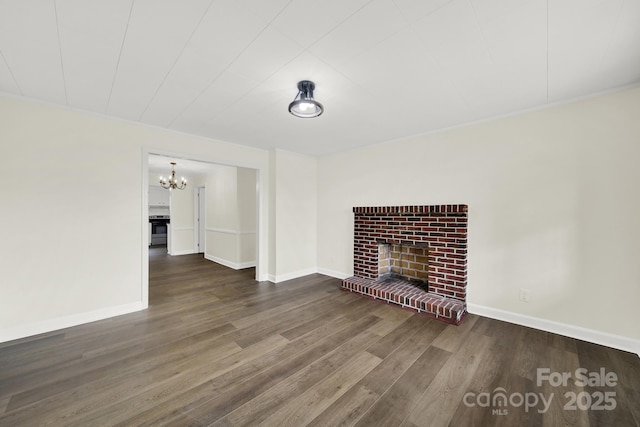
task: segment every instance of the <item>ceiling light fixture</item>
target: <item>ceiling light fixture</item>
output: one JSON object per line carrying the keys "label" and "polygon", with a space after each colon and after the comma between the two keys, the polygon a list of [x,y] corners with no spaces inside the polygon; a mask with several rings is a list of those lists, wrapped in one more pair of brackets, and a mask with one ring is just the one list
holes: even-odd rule
{"label": "ceiling light fixture", "polygon": [[175,168],[176,162],[171,162],[172,167],[171,174],[168,180],[160,176],[160,184],[163,188],[171,190],[173,189],[177,189],[181,190],[185,188],[187,184],[187,180],[183,177],[181,179],[180,184],[178,184],[175,174]]}
{"label": "ceiling light fixture", "polygon": [[289,105],[288,109],[290,113],[297,117],[304,118],[311,118],[320,116],[324,110],[323,105],[313,98],[313,92],[315,88],[315,84],[313,82],[306,80],[298,82],[298,93],[294,99]]}

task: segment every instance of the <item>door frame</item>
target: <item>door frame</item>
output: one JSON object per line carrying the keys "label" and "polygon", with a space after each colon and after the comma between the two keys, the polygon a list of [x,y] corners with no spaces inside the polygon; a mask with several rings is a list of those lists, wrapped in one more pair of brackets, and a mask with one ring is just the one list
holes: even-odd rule
{"label": "door frame", "polygon": [[194,249],[195,253],[206,253],[205,243],[206,245],[206,216],[207,212],[206,207],[206,185],[202,184],[194,188]]}
{"label": "door frame", "polygon": [[256,170],[256,193],[258,201],[256,208],[256,260],[255,281],[265,281],[268,277],[267,269],[268,265],[267,254],[268,237],[266,220],[268,212],[267,197],[266,164],[257,166],[253,164],[225,163],[206,156],[186,153],[180,153],[143,146],[141,160],[141,213],[141,236],[140,240],[142,273],[140,295],[143,309],[148,308],[149,300],[149,226],[148,196],[149,176],[149,154],[203,162],[227,166],[240,167]]}

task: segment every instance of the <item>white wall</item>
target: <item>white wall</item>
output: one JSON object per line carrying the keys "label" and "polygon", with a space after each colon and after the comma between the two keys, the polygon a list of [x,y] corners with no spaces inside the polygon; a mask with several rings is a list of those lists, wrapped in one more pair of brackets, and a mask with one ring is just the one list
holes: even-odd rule
{"label": "white wall", "polygon": [[257,219],[256,214],[257,210],[256,177],[256,171],[252,169],[242,168],[237,168],[237,189],[238,193],[237,198],[238,206],[237,210],[238,222],[238,262],[242,265],[254,265],[256,258],[256,237]]}
{"label": "white wall", "polygon": [[257,224],[256,207],[256,171],[250,169],[216,165],[206,179],[206,200],[207,208],[205,258],[236,269],[251,267],[256,265],[256,228]]}
{"label": "white wall", "polygon": [[[0,95],[0,169],[12,180],[1,180],[0,187],[3,196],[0,209],[3,233],[0,251],[0,342],[141,309],[146,306],[146,259],[148,224],[143,222],[146,205],[146,153],[177,154],[187,158],[258,169],[267,172],[268,155],[265,151],[101,117]],[[260,252],[262,269],[257,272],[258,276],[266,278],[268,238],[266,225]],[[262,208],[266,217],[268,187],[265,179],[261,190]]]}
{"label": "white wall", "polygon": [[317,202],[317,158],[302,155],[282,150],[275,150],[270,153],[270,160],[273,173],[272,194],[275,201],[271,215],[271,228],[274,234],[273,241],[274,248],[271,252],[274,254],[271,281],[278,282],[312,273],[317,272]]}
{"label": "white wall", "polygon": [[194,192],[197,187],[197,181],[193,175],[180,175],[185,177],[188,183],[186,188],[182,190],[170,190],[170,226],[169,226],[170,240],[167,247],[169,255],[179,255],[195,253],[196,251],[194,237]]}
{"label": "white wall", "polygon": [[206,179],[206,229],[205,258],[233,267],[237,265],[238,261],[236,256],[237,252],[237,168],[228,166],[216,166]]}
{"label": "white wall", "polygon": [[269,151],[268,160],[268,189],[270,197],[267,220],[269,237],[269,253],[274,255],[269,257],[269,280],[275,283],[276,261],[276,198],[276,150]]}
{"label": "white wall", "polygon": [[[640,89],[633,89],[580,102],[448,131],[370,147],[319,159],[318,179],[318,262],[320,270],[339,276],[351,276],[353,264],[353,206],[456,204],[469,204],[469,265],[468,299],[470,311],[550,329],[612,341],[608,344],[629,347],[637,344],[640,337],[640,312],[637,307],[640,297],[640,223],[636,218],[640,207],[640,167]],[[520,288],[530,289],[531,300],[527,303],[519,301]]]}

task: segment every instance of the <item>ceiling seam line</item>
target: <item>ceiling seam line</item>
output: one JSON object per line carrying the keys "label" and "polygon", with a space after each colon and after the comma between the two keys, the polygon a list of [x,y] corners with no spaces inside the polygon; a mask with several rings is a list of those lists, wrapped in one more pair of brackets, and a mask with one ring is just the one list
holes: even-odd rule
{"label": "ceiling seam line", "polygon": [[140,115],[138,120],[142,122],[142,118],[164,85],[167,79],[184,53],[187,47],[190,43],[197,30],[198,30],[208,12],[215,0],[211,0],[209,4],[203,13],[184,45],[181,51],[177,56],[175,60],[165,75],[160,84],[156,90]]}
{"label": "ceiling seam line", "polygon": [[473,0],[468,0],[471,7],[473,11],[476,23],[482,42],[485,51],[492,65],[496,67],[496,65],[490,50],[489,51],[488,45],[486,41],[485,35],[479,20],[477,11]]}
{"label": "ceiling seam line", "polygon": [[60,28],[57,7],[57,0],[54,0],[53,3],[54,7],[54,11],[56,23],[56,29],[58,45],[59,51],[60,63],[62,75],[63,87],[65,99],[65,105],[69,105],[67,90],[66,80],[63,57],[61,40],[60,33]]}
{"label": "ceiling seam line", "polygon": [[294,0],[289,0],[286,6],[283,7],[264,27],[245,47],[242,51],[231,60],[223,70],[219,72],[217,76],[184,108],[167,124],[167,127],[170,127],[177,119],[183,115],[185,111],[193,105],[197,100],[201,98],[206,91],[219,79],[221,75],[227,71],[238,59],[238,58],[244,54],[266,30],[289,6]]}
{"label": "ceiling seam line", "polygon": [[109,94],[105,108],[105,113],[108,113],[113,92],[119,69],[119,67],[126,40],[131,18],[135,0],[131,0],[131,4],[128,18],[126,27],[123,36],[116,66]]}
{"label": "ceiling seam line", "polygon": [[[358,54],[358,57],[378,46],[393,36],[409,28],[415,27],[414,24],[409,22],[409,20],[401,9],[397,6],[396,0],[392,0],[394,7],[405,22],[406,24],[402,28],[395,31],[387,38],[383,39],[367,48]],[[425,19],[426,17],[430,16],[448,5],[452,0],[448,0],[447,2],[433,10],[428,13],[420,18],[419,20]],[[355,84],[352,79],[340,72],[340,74],[347,78]],[[322,61],[326,64],[326,61],[319,58]],[[330,67],[337,71],[333,66]]]}
{"label": "ceiling seam line", "polygon": [[[361,56],[365,53],[371,51],[375,47],[379,45],[393,36],[407,29],[412,27],[412,25],[397,5],[395,0],[392,0],[393,6],[405,22],[401,29],[395,31],[387,38],[383,39],[360,52],[356,57]],[[378,98],[374,94],[366,89],[357,82],[355,81],[349,76],[345,74],[334,66],[328,63],[322,58],[318,57],[307,49],[305,51],[320,61],[350,82],[374,98]],[[309,47],[311,48],[329,34],[328,32]],[[345,61],[337,65],[343,65]],[[363,8],[359,8],[357,12],[358,12]],[[345,23],[346,19],[340,23]],[[335,30],[336,26],[331,31]],[[430,12],[427,16],[431,14]],[[435,10],[441,9],[439,8]]]}
{"label": "ceiling seam line", "polygon": [[455,0],[449,0],[440,6],[429,12],[425,15],[420,17],[418,20],[422,20],[434,14],[447,6]]}
{"label": "ceiling seam line", "polygon": [[611,36],[609,37],[609,41],[602,57],[601,63],[606,63],[605,59],[611,56],[611,51],[612,51],[611,47],[613,43],[614,38],[619,34],[620,30],[620,22],[622,18],[624,8],[622,0],[620,0],[618,4],[619,4],[619,9],[615,19],[615,24],[611,33]]}
{"label": "ceiling seam line", "polygon": [[13,72],[1,49],[0,50],[0,56],[7,67],[7,69],[13,80],[21,96],[24,96],[24,93],[17,81]]}
{"label": "ceiling seam line", "polygon": [[335,25],[312,43],[304,50],[308,52],[313,46],[314,46],[330,34],[335,30],[354,16],[372,3],[375,0],[369,0],[363,5],[348,16]]}
{"label": "ceiling seam line", "polygon": [[[473,108],[470,100],[464,93],[457,89],[455,84],[449,76],[444,76],[443,79],[444,84],[446,84],[449,89],[453,94],[457,94],[458,97],[471,113]],[[436,58],[433,54],[425,53],[425,56],[429,57],[433,62],[436,68],[437,67],[443,70],[442,61]],[[451,3],[452,0],[449,0],[444,4],[440,7],[426,15],[422,19],[426,18]],[[418,33],[418,37],[422,43],[425,43],[425,35]],[[414,28],[416,27],[415,23],[410,25],[410,28]]]}

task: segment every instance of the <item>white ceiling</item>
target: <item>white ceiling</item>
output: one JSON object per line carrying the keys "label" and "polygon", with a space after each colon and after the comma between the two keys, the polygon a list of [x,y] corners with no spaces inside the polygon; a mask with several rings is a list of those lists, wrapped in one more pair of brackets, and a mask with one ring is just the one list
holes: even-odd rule
{"label": "white ceiling", "polygon": [[[513,113],[640,82],[640,0],[165,0],[0,0],[0,91],[134,121],[266,149],[277,147],[315,156]],[[316,82],[316,98],[325,105],[325,114],[315,119],[298,119],[289,114],[286,107],[296,94],[298,80],[309,79]]]}
{"label": "white ceiling", "polygon": [[177,178],[187,175],[190,180],[199,177],[203,177],[210,173],[221,166],[212,163],[167,156],[149,154],[148,159],[148,171],[154,180],[149,183],[155,185],[161,176],[168,178],[171,172],[171,161],[176,163],[175,169]]}

